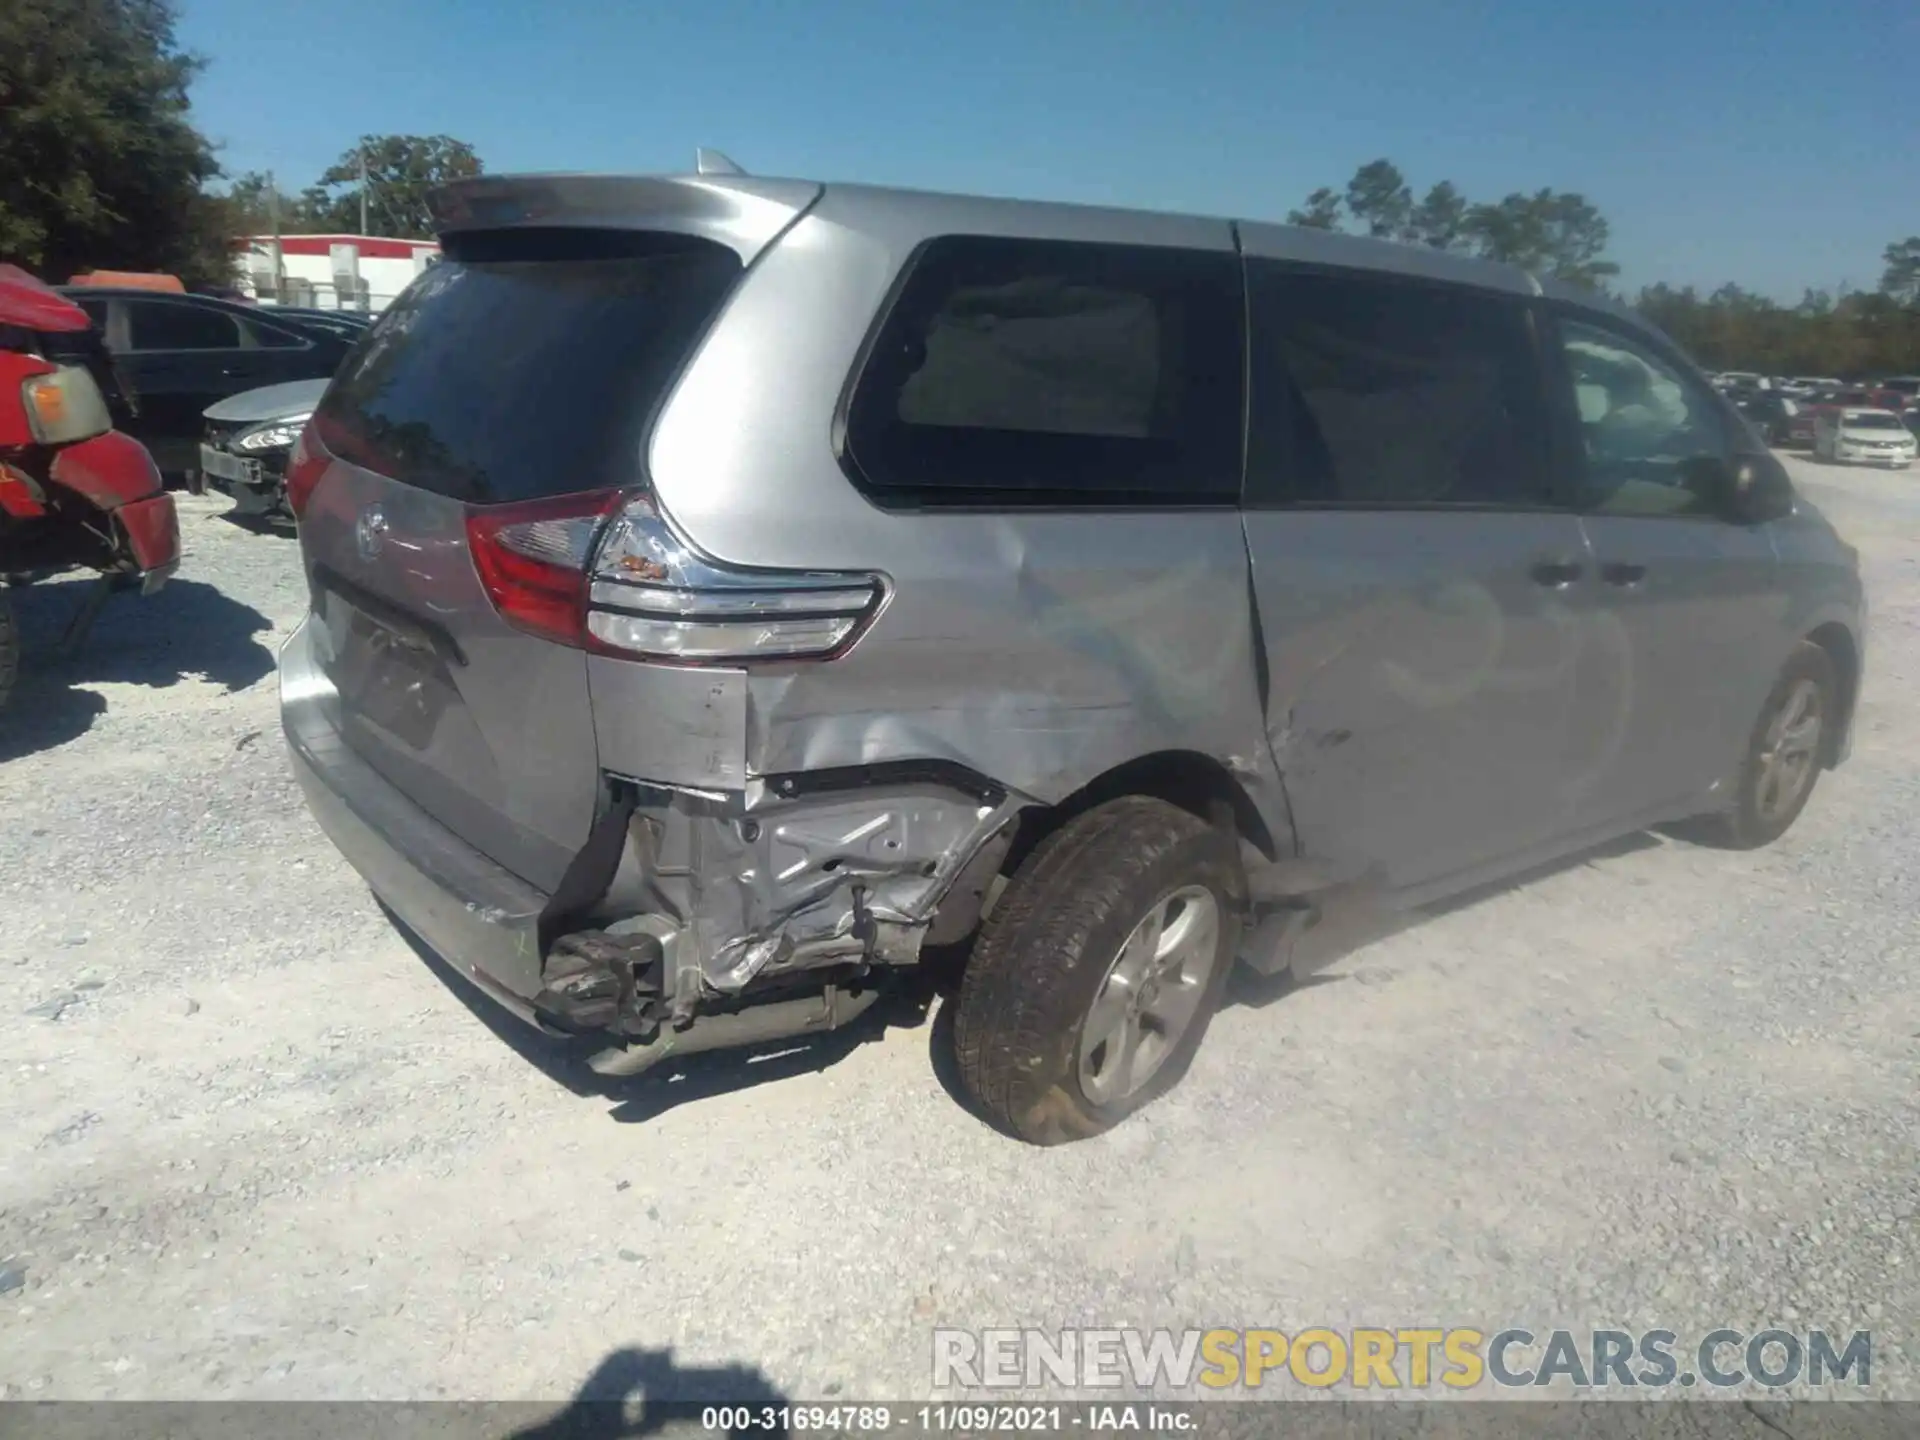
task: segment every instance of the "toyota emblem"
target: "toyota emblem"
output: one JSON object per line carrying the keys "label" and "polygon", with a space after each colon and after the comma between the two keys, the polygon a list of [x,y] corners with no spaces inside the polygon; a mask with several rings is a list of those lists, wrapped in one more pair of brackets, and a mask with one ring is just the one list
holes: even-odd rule
{"label": "toyota emblem", "polygon": [[363,510],[356,521],[355,530],[356,547],[361,560],[370,562],[375,559],[383,548],[389,522],[380,506],[372,505]]}

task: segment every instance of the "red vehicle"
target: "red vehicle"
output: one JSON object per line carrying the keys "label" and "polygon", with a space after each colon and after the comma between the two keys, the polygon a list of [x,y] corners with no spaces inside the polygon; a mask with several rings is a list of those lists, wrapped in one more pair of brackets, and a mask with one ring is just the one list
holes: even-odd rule
{"label": "red vehicle", "polygon": [[61,644],[71,649],[83,639],[110,593],[132,585],[151,593],[171,576],[179,564],[180,536],[174,503],[144,446],[114,429],[117,416],[129,413],[128,403],[103,345],[84,311],[17,267],[0,265],[0,707],[5,704],[17,673],[22,643],[7,588],[81,566],[101,572],[100,583],[67,630]]}
{"label": "red vehicle", "polygon": [[1789,445],[1812,450],[1816,421],[1821,413],[1837,414],[1844,408],[1887,408],[1899,412],[1903,397],[1875,387],[1851,386],[1817,393],[1798,402],[1797,412],[1789,421]]}

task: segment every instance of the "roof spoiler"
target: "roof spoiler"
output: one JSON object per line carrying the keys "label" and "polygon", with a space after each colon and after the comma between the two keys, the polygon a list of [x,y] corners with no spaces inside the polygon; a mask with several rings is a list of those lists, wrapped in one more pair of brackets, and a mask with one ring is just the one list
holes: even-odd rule
{"label": "roof spoiler", "polygon": [[[435,232],[451,238],[465,231],[546,227],[658,230],[699,236],[730,246],[748,264],[818,199],[824,187],[814,182],[751,178],[735,169],[732,174],[709,168],[693,176],[523,175],[484,175],[438,187],[427,196]],[[715,152],[702,151],[698,163],[711,166]]]}
{"label": "roof spoiler", "polygon": [[696,172],[703,175],[708,174],[743,177],[747,174],[737,163],[720,151],[706,148],[696,148]]}

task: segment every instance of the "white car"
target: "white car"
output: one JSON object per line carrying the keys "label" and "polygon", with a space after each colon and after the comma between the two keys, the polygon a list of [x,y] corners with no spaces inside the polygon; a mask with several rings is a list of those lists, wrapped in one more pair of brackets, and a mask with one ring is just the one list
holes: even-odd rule
{"label": "white car", "polygon": [[1916,458],[1917,440],[1898,414],[1884,409],[1845,408],[1819,414],[1815,424],[1813,452],[1816,459],[1878,465],[1894,468],[1907,468]]}

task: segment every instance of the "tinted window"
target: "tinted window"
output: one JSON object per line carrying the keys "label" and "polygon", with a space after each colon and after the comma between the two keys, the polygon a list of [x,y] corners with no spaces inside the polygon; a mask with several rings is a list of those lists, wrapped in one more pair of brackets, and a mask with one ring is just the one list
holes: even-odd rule
{"label": "tinted window", "polygon": [[872,493],[913,503],[1222,503],[1234,500],[1239,487],[1243,305],[1236,259],[1225,253],[949,236],[924,247],[874,343],[849,412],[848,447],[859,480]]}
{"label": "tinted window", "polygon": [[427,270],[381,316],[330,388],[320,421],[326,444],[344,458],[403,482],[473,502],[509,501],[634,483],[644,431],[656,403],[724,300],[742,268],[734,252],[704,241],[640,233],[528,232],[481,248],[482,236],[466,237],[473,249]]}
{"label": "tinted window", "polygon": [[78,299],[74,302],[86,313],[93,324],[104,332],[108,324],[109,306],[107,301],[99,299]]}
{"label": "tinted window", "polygon": [[129,343],[134,351],[171,350],[210,350],[239,348],[241,341],[239,325],[230,315],[210,307],[136,300],[126,302],[129,318]]}
{"label": "tinted window", "polygon": [[302,348],[310,342],[290,331],[251,320],[248,324],[257,345],[263,348],[286,349]]}
{"label": "tinted window", "polygon": [[1519,302],[1476,291],[1251,261],[1248,267],[1253,320],[1248,495],[1249,504],[1416,506],[1439,505],[1537,505],[1553,499],[1538,382],[1531,357],[1525,311]]}
{"label": "tinted window", "polygon": [[1583,502],[1586,509],[1623,514],[1703,514],[1715,511],[1714,478],[1699,462],[1727,459],[1727,442],[1721,414],[1709,392],[1650,346],[1608,329],[1573,320],[1561,320],[1558,329],[1584,449]]}
{"label": "tinted window", "polygon": [[316,333],[351,344],[357,341],[365,332],[370,322],[367,317],[337,316],[309,312],[288,318],[297,329],[309,333]]}

